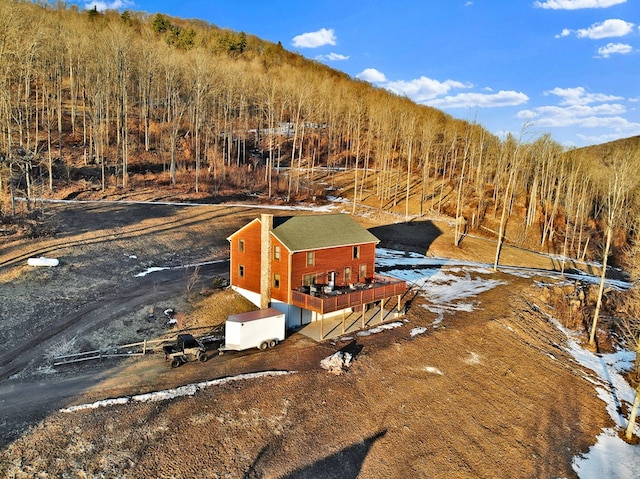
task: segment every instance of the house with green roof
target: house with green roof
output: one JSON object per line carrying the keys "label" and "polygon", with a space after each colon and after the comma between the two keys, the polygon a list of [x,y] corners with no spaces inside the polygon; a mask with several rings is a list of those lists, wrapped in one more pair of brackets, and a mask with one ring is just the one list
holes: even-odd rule
{"label": "house with green roof", "polygon": [[406,283],[377,275],[375,271],[375,249],[379,240],[347,214],[319,214],[292,216],[276,216],[263,214],[229,236],[230,248],[230,283],[233,288],[261,308],[274,307],[287,315],[287,327],[294,328],[333,315],[364,308],[368,306],[402,294],[406,291]]}

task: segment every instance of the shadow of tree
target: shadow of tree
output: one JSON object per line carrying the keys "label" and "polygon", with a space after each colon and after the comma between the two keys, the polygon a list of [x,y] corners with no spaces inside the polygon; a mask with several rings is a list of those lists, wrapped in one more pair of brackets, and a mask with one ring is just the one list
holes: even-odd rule
{"label": "shadow of tree", "polygon": [[360,472],[364,461],[374,443],[386,434],[387,430],[382,430],[358,443],[353,444],[339,451],[309,465],[295,470],[280,479],[304,479],[315,478],[338,479],[353,479],[357,478]]}

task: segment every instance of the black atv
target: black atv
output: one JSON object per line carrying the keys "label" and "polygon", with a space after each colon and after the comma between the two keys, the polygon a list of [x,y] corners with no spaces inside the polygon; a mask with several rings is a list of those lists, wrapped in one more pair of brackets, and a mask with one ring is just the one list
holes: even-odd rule
{"label": "black atv", "polygon": [[184,363],[192,361],[199,361],[204,362],[208,360],[208,357],[206,353],[206,347],[197,339],[190,334],[178,334],[176,343],[163,346],[163,350],[165,355],[165,360],[169,360],[172,368],[178,367]]}

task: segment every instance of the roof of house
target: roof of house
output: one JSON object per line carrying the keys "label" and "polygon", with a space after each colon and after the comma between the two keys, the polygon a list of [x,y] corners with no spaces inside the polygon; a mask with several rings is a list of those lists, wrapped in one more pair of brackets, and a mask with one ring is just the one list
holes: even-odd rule
{"label": "roof of house", "polygon": [[274,217],[272,233],[286,247],[293,252],[328,248],[340,246],[370,243],[379,243],[378,239],[366,229],[360,225],[348,214],[323,214],[321,215],[311,215],[280,217]]}

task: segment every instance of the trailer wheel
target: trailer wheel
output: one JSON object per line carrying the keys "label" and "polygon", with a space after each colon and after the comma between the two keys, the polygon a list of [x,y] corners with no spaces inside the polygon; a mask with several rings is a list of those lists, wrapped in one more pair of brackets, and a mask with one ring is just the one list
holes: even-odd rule
{"label": "trailer wheel", "polygon": [[269,348],[272,348],[276,346],[277,344],[277,340],[273,339],[271,340],[270,340],[269,344]]}
{"label": "trailer wheel", "polygon": [[209,359],[207,355],[203,352],[202,351],[199,355],[199,358],[198,358],[200,362],[205,362]]}
{"label": "trailer wheel", "polygon": [[259,345],[259,349],[262,350],[263,350],[267,349],[268,345],[268,343],[269,342],[265,341],[263,342]]}
{"label": "trailer wheel", "polygon": [[171,362],[171,366],[172,368],[176,368],[180,366],[182,362],[180,359],[174,358]]}

